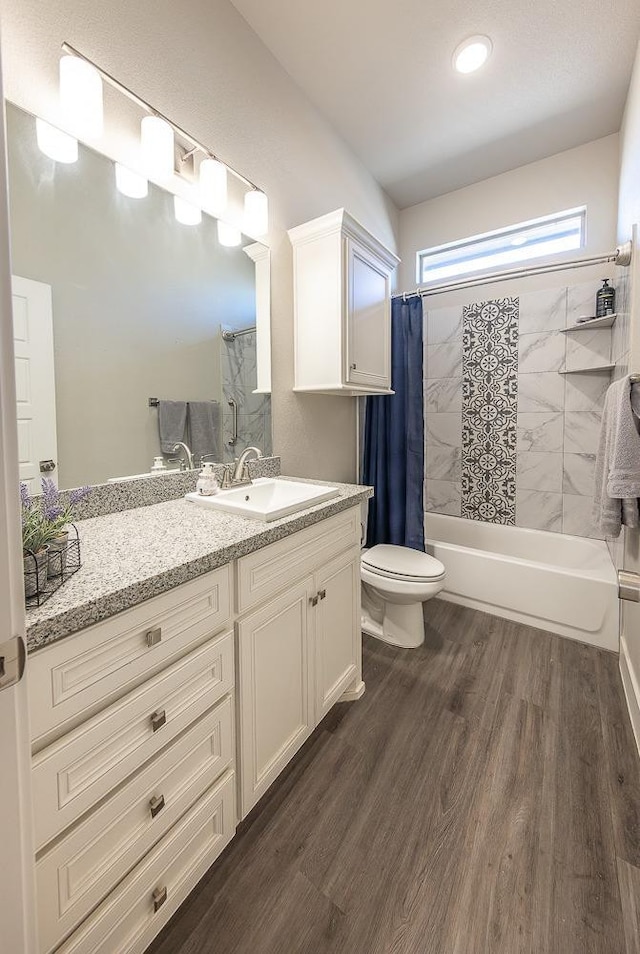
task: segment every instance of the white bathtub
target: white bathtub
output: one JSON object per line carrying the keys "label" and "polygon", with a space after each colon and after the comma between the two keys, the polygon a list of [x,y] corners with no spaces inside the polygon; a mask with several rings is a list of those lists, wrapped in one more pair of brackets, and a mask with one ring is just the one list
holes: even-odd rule
{"label": "white bathtub", "polygon": [[605,542],[541,531],[490,524],[427,512],[425,519],[427,550],[445,565],[446,583],[441,598],[617,652],[619,648],[619,611],[617,577]]}

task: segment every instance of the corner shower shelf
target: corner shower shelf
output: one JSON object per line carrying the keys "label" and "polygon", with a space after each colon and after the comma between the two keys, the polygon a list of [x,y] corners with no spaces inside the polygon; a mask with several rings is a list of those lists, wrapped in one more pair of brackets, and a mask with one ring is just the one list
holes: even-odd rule
{"label": "corner shower shelf", "polygon": [[613,370],[616,364],[610,363],[603,365],[579,368],[563,369],[558,372],[560,374],[570,374],[583,373],[607,371]]}
{"label": "corner shower shelf", "polygon": [[612,314],[597,318],[595,317],[583,322],[575,324],[567,328],[561,330],[562,333],[566,333],[576,331],[582,331],[595,328],[603,329],[612,327],[617,317],[617,314]]}

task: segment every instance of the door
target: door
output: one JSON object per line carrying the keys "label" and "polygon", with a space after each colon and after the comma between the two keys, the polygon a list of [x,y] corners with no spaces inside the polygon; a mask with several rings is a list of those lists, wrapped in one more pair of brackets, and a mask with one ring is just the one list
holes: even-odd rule
{"label": "door", "polygon": [[319,722],[357,676],[359,669],[359,657],[361,637],[360,622],[360,551],[350,551],[330,563],[326,568],[316,574],[318,602],[315,608],[315,722]]}
{"label": "door", "polygon": [[245,816],[279,774],[313,730],[313,701],[310,680],[310,602],[313,595],[312,579],[308,578],[237,624],[238,628],[241,818]]}
{"label": "door", "polygon": [[[0,868],[0,918],[2,951],[32,954],[36,951],[33,849],[31,839],[30,755],[28,733],[26,682],[24,677],[19,683],[0,688],[0,812],[2,848],[2,864]],[[24,638],[25,630],[18,499],[18,464],[12,315],[11,304],[6,165],[0,164],[0,647],[16,646],[15,640]],[[0,155],[5,156],[4,116],[0,122]],[[0,657],[6,658],[6,649],[0,648]],[[0,674],[0,686],[5,681]]]}
{"label": "door", "polygon": [[38,492],[42,461],[43,473],[55,479],[55,470],[50,470],[50,461],[55,468],[57,461],[54,360],[51,287],[46,284],[13,275],[12,284],[16,390],[20,479],[28,485],[31,492]]}
{"label": "door", "polygon": [[347,354],[346,383],[388,390],[391,385],[390,341],[391,337],[390,310],[390,278],[387,270],[372,253],[351,239],[347,239],[347,325]]}

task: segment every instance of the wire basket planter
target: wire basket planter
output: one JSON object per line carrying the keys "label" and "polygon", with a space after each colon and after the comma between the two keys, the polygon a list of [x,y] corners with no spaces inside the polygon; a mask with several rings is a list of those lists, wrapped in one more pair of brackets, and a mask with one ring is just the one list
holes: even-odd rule
{"label": "wire basket planter", "polygon": [[48,599],[73,575],[79,570],[81,565],[80,542],[77,527],[73,524],[68,524],[67,528],[58,540],[53,541],[46,550],[36,554],[31,551],[25,551],[23,556],[24,572],[25,602],[27,609],[40,606]]}

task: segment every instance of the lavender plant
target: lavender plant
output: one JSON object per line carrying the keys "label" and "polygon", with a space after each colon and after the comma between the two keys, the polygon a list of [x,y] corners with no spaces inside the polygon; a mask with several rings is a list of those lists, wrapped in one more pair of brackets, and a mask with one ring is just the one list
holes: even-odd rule
{"label": "lavender plant", "polygon": [[45,517],[43,510],[38,501],[31,497],[26,484],[21,483],[20,488],[21,506],[22,542],[24,552],[38,554],[58,536],[59,532]]}
{"label": "lavender plant", "polygon": [[90,492],[90,488],[85,486],[70,491],[66,497],[61,493],[52,479],[43,477],[41,481],[42,491],[42,510],[45,518],[56,530],[59,536],[64,530],[65,526],[75,518],[75,509],[80,502],[87,497]]}
{"label": "lavender plant", "polygon": [[66,496],[60,493],[53,480],[46,478],[41,478],[42,496],[34,499],[29,493],[28,487],[21,482],[20,487],[23,551],[37,553],[61,536],[66,525],[74,519],[76,505],[90,493],[90,488],[84,487],[72,491]]}

